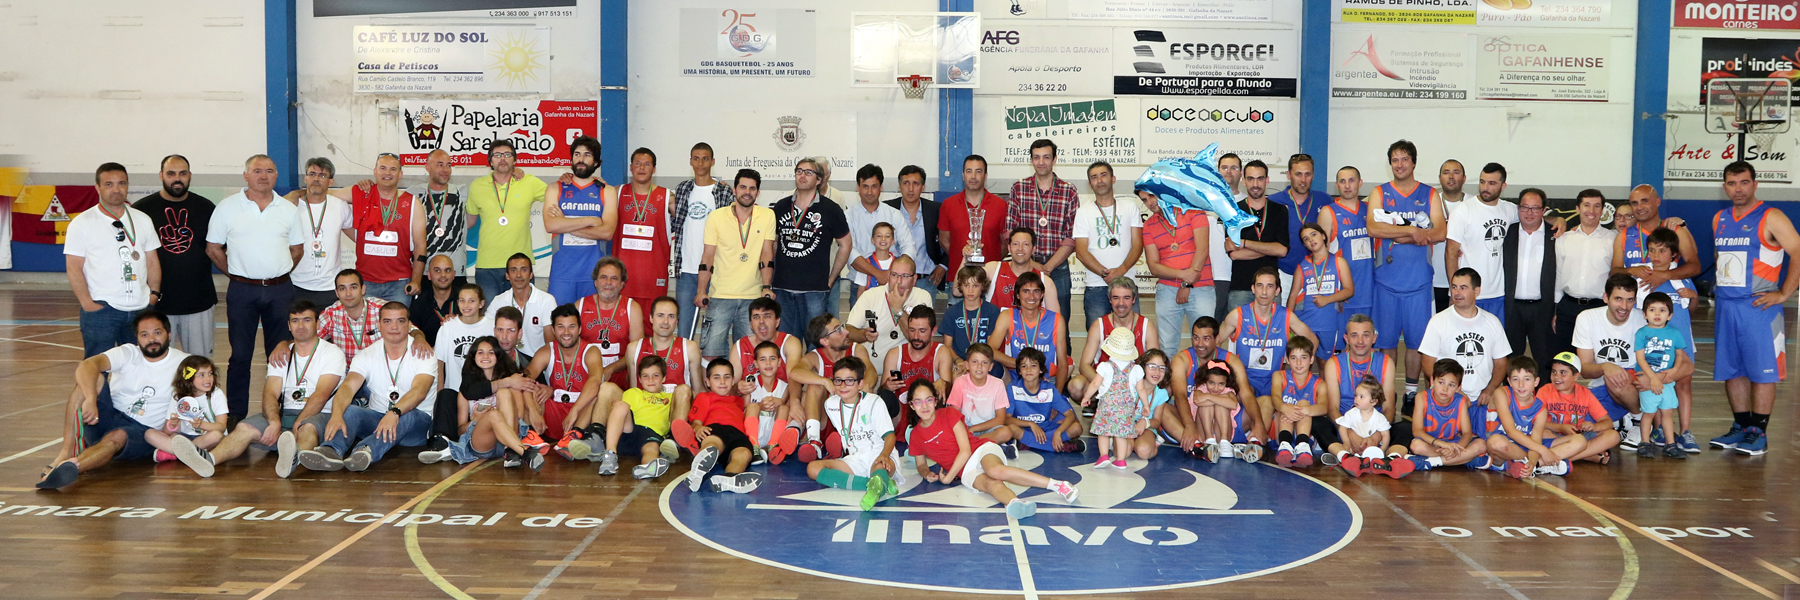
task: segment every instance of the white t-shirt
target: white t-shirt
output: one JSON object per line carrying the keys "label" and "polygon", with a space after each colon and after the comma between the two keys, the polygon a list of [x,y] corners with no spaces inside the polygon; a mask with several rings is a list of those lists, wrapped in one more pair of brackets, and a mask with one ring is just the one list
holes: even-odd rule
{"label": "white t-shirt", "polygon": [[976,387],[968,375],[964,375],[955,380],[952,392],[946,403],[957,408],[964,416],[965,425],[974,425],[990,421],[997,415],[1007,411],[1010,394],[1007,384],[998,377],[988,376],[985,386]]}
{"label": "white t-shirt", "polygon": [[903,303],[902,314],[898,317],[890,310],[886,298],[890,287],[884,285],[871,288],[860,296],[842,321],[846,327],[866,327],[868,323],[868,311],[874,312],[877,333],[874,342],[867,344],[873,365],[878,366],[885,364],[885,354],[906,343],[904,332],[906,314],[918,306],[932,306],[932,296],[922,288],[914,287]]}
{"label": "white t-shirt", "polygon": [[[146,214],[126,205],[124,216],[131,221],[123,230],[112,226],[114,219],[103,212],[99,205],[75,216],[67,225],[63,254],[84,257],[83,274],[90,297],[97,302],[104,302],[116,310],[133,311],[144,308],[150,303],[147,257],[161,246],[154,224]],[[130,234],[122,241],[117,239],[121,231]]]}
{"label": "white t-shirt", "polygon": [[1362,418],[1362,410],[1354,408],[1352,410],[1343,414],[1336,420],[1336,424],[1349,429],[1364,438],[1371,438],[1376,433],[1390,430],[1392,426],[1380,410],[1370,410],[1370,416],[1366,419]]}
{"label": "white t-shirt", "polygon": [[146,359],[137,344],[126,344],[107,350],[104,354],[109,360],[108,380],[113,408],[151,429],[161,429],[173,407],[172,386],[179,363],[190,355],[180,350],[169,348],[160,360],[153,362]]}
{"label": "white t-shirt", "polygon": [[723,184],[716,179],[714,184],[706,186],[694,186],[688,197],[687,223],[677,224],[684,228],[684,233],[682,247],[678,249],[682,258],[682,273],[697,274],[704,247],[704,234],[706,219],[715,208],[713,201],[715,187]]}
{"label": "white t-shirt", "polygon": [[1463,206],[1448,221],[1447,238],[1461,244],[1461,265],[1475,269],[1482,279],[1482,291],[1478,299],[1503,298],[1506,283],[1502,250],[1508,226],[1518,222],[1518,207],[1508,201],[1498,201],[1495,206],[1489,206],[1477,200],[1458,203]]}
{"label": "white t-shirt", "polygon": [[[409,338],[399,360],[387,360],[382,340],[378,338],[372,344],[360,350],[351,361],[349,372],[362,375],[369,391],[367,409],[385,413],[398,398],[404,396],[410,391],[414,379],[420,375],[427,375],[436,380],[438,361],[434,359],[419,359],[413,355],[413,342]],[[428,390],[427,396],[416,408],[428,415],[432,414],[434,404]],[[398,396],[389,396],[397,391]]]}
{"label": "white t-shirt", "polygon": [[[1610,310],[1608,306],[1599,306],[1580,313],[1575,323],[1572,336],[1574,348],[1592,350],[1595,363],[1611,363],[1626,369],[1633,369],[1636,365],[1634,342],[1637,330],[1647,324],[1641,311],[1634,309],[1624,325],[1613,325],[1607,315]],[[1589,387],[1600,387],[1605,383],[1603,378],[1596,378],[1589,381]]]}
{"label": "white t-shirt", "polygon": [[524,306],[517,305],[514,295],[510,289],[492,300],[487,309],[487,318],[491,321],[496,311],[501,307],[510,306],[520,311],[524,320],[520,328],[520,343],[524,352],[533,355],[545,344],[544,330],[552,325],[551,314],[557,305],[555,298],[548,293],[533,286]]}
{"label": "white t-shirt", "polygon": [[764,399],[771,397],[779,398],[786,398],[788,386],[786,381],[777,380],[774,390],[765,390],[761,384],[759,375],[756,387],[750,395],[749,402],[753,404],[759,403]]}
{"label": "white t-shirt", "polygon": [[[319,378],[335,375],[341,378],[347,371],[347,364],[344,352],[333,343],[320,339],[313,353],[309,356],[299,355],[297,351],[291,354],[286,367],[279,368],[272,365],[267,368],[266,378],[281,378],[282,409],[298,411],[304,408],[307,399],[317,390]],[[331,405],[329,398],[320,410],[329,412]],[[295,397],[295,391],[300,392],[299,397]]]}
{"label": "white t-shirt", "polygon": [[[1228,238],[1220,219],[1209,216],[1209,250],[1208,255],[1212,269],[1212,278],[1216,285],[1222,283],[1224,288],[1228,288],[1232,273],[1233,262],[1226,249],[1225,242]],[[1247,194],[1240,193],[1235,195],[1234,200],[1239,201],[1247,198]]]}
{"label": "white t-shirt", "polygon": [[1427,325],[1419,351],[1434,358],[1451,358],[1460,363],[1465,371],[1461,388],[1470,398],[1476,398],[1491,380],[1494,368],[1493,360],[1510,356],[1513,351],[1506,336],[1504,328],[1498,317],[1478,308],[1476,317],[1472,319],[1462,317],[1453,306],[1434,315]]}
{"label": "white t-shirt", "polygon": [[843,438],[846,457],[858,457],[863,464],[876,460],[885,444],[883,436],[893,432],[892,423],[884,402],[877,395],[864,393],[853,408],[844,406],[839,397],[834,395],[825,401],[824,410],[832,424]]}
{"label": "white t-shirt", "polygon": [[350,206],[341,199],[328,195],[318,206],[303,201],[299,203],[298,215],[289,231],[288,244],[302,246],[302,253],[290,276],[295,286],[311,291],[332,291],[335,287],[335,278],[340,269],[342,230],[353,228]]}
{"label": "white t-shirt", "polygon": [[255,279],[271,279],[290,273],[295,266],[290,253],[289,240],[277,232],[290,232],[296,219],[303,219],[294,203],[275,196],[264,208],[260,208],[242,191],[220,201],[209,222],[206,242],[210,244],[221,244],[229,246],[227,265],[230,274]]}
{"label": "white t-shirt", "polygon": [[480,337],[494,335],[494,320],[491,312],[473,324],[464,323],[460,318],[451,318],[442,324],[433,345],[434,352],[438,361],[442,362],[444,370],[442,389],[460,390],[461,372],[473,342]]}
{"label": "white t-shirt", "polygon": [[173,414],[177,417],[181,434],[189,436],[198,436],[206,433],[199,426],[199,422],[209,422],[216,421],[219,415],[228,413],[229,409],[223,390],[216,387],[205,397],[187,397],[176,400]]}
{"label": "white t-shirt", "polygon": [[[1120,197],[1115,199],[1113,207],[1102,208],[1090,201],[1080,204],[1075,215],[1072,237],[1079,243],[1086,241],[1088,251],[1107,269],[1118,268],[1130,253],[1132,241],[1131,228],[1141,228],[1143,224],[1141,203],[1134,197]],[[1085,279],[1087,287],[1102,287],[1107,285],[1100,274],[1088,272]]]}
{"label": "white t-shirt", "polygon": [[[1433,284],[1434,288],[1448,288],[1448,275],[1445,271],[1445,258],[1447,250],[1445,242],[1440,241],[1434,244],[1432,252]],[[1466,193],[1457,201],[1453,202],[1446,199],[1443,203],[1444,207],[1446,223],[1462,208],[1478,201],[1475,196]],[[1441,197],[1443,191],[1439,188]],[[1484,284],[1486,276],[1484,272]]]}
{"label": "white t-shirt", "polygon": [[[882,202],[877,202],[877,208],[872,212],[866,209],[859,198],[852,196],[843,207],[845,218],[849,228],[853,249],[851,258],[870,256],[875,250],[872,239],[873,229],[877,224],[885,222],[893,227],[894,242],[890,249],[897,255],[907,254],[915,245],[906,218],[903,212]],[[851,274],[860,272],[850,268],[847,262],[844,272],[839,275],[848,279]]]}

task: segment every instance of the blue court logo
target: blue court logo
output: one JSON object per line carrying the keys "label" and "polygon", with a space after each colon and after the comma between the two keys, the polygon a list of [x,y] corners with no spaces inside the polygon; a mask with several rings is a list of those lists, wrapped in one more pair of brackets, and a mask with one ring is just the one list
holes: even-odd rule
{"label": "blue court logo", "polygon": [[1073,507],[1043,489],[1017,490],[1038,504],[1037,514],[1013,525],[997,501],[959,485],[921,484],[908,456],[902,494],[863,514],[856,505],[861,492],[826,489],[807,479],[800,463],[756,467],[766,475],[762,487],[751,495],[688,491],[683,480],[666,487],[660,501],[665,518],[681,532],[727,554],[781,568],[844,581],[964,593],[1103,593],[1181,588],[1251,578],[1311,563],[1347,545],[1360,531],[1363,516],[1349,497],[1317,480],[1292,471],[1228,460],[1216,465],[1175,456],[1131,462],[1126,470],[1092,468],[1093,456],[1062,454],[1039,455],[1024,449],[1013,465],[1077,484],[1081,491]]}

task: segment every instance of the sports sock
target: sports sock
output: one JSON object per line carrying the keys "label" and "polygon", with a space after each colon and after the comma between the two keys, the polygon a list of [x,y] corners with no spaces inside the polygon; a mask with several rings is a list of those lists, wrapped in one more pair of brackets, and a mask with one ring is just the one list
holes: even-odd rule
{"label": "sports sock", "polygon": [[1411,378],[1406,378],[1406,389],[1408,394],[1416,393],[1418,388],[1418,383],[1417,379]]}
{"label": "sports sock", "polygon": [[1334,454],[1341,460],[1349,455],[1349,451],[1341,450]]}
{"label": "sports sock", "polygon": [[1295,439],[1296,445],[1303,444],[1311,444],[1312,440],[1311,436],[1304,434],[1296,434]]}
{"label": "sports sock", "polygon": [[806,423],[806,434],[808,440],[820,440],[820,422],[815,419],[808,419]]}
{"label": "sports sock", "polygon": [[1426,459],[1429,464],[1434,467],[1443,466],[1444,462],[1442,458],[1433,456],[1435,457],[1429,457]]}
{"label": "sports sock", "polygon": [[1293,444],[1295,441],[1295,437],[1293,433],[1288,431],[1282,431],[1278,433],[1277,441],[1281,443]]}
{"label": "sports sock", "polygon": [[833,469],[822,469],[815,480],[821,484],[829,487],[841,489],[852,489],[852,475],[846,472]]}
{"label": "sports sock", "polygon": [[1754,424],[1751,412],[1745,411],[1747,412],[1734,412],[1733,415],[1734,422],[1741,428],[1751,426]]}
{"label": "sports sock", "polygon": [[1766,431],[1768,428],[1769,421],[1771,416],[1770,414],[1752,413],[1751,419],[1752,425]]}

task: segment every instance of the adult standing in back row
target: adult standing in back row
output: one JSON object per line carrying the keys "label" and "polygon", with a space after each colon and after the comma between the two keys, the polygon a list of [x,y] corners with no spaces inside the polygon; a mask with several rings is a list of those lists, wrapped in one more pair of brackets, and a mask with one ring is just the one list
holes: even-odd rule
{"label": "adult standing in back row", "polygon": [[127,204],[128,174],[122,165],[108,162],[97,168],[95,179],[99,202],[93,209],[77,214],[66,230],[64,249],[67,277],[81,309],[80,328],[84,344],[84,358],[95,356],[117,346],[132,343],[136,334],[134,316],[160,294],[159,260],[155,252],[161,242],[151,232],[151,219]]}
{"label": "adult standing in back row", "polygon": [[[795,193],[774,203],[772,209],[776,217],[776,249],[774,260],[773,286],[776,300],[795,315],[792,320],[783,319],[782,331],[806,339],[805,327],[814,317],[836,311],[829,304],[833,282],[848,260],[853,247],[843,209],[818,193],[823,174],[822,165],[809,157],[798,162],[795,168]],[[835,255],[830,251],[833,240],[839,244]]]}
{"label": "adult standing in back row", "polygon": [[735,198],[732,182],[716,180],[710,173],[715,163],[713,148],[703,141],[692,146],[689,155],[689,164],[695,176],[691,179],[678,183],[674,190],[669,207],[672,256],[676,273],[676,298],[679,305],[678,336],[688,339],[697,339],[703,336],[694,333],[697,309],[693,301],[700,290],[698,283],[707,219],[713,211],[730,205]]}
{"label": "adult standing in back row", "polygon": [[1241,244],[1226,239],[1227,248],[1233,263],[1228,297],[1228,312],[1253,301],[1256,297],[1253,288],[1256,273],[1266,267],[1279,269],[1280,259],[1291,253],[1303,253],[1289,249],[1288,224],[1290,217],[1287,206],[1272,202],[1265,195],[1269,181],[1267,165],[1260,160],[1253,160],[1244,165],[1242,180],[1247,197],[1237,203],[1240,210],[1256,218],[1255,224],[1240,230]]}
{"label": "adult standing in back row", "polygon": [[294,203],[278,197],[272,191],[277,175],[277,166],[269,156],[258,154],[246,161],[244,177],[248,188],[221,201],[210,218],[206,251],[215,266],[227,273],[230,280],[227,295],[228,338],[232,348],[226,379],[226,394],[231,417],[242,419],[247,413],[251,363],[258,326],[263,327],[265,356],[291,335],[286,326],[286,312],[293,299],[294,289],[289,283],[289,274],[294,267],[287,234],[299,214]]}
{"label": "adult standing in back row", "polygon": [[510,139],[496,139],[489,145],[488,164],[493,172],[469,184],[466,212],[479,218],[479,235],[476,264],[476,280],[488,297],[497,297],[510,287],[505,276],[506,261],[515,253],[533,254],[531,225],[532,205],[543,202],[547,185],[540,179],[515,168],[517,153]]}
{"label": "adult standing in back row", "polygon": [[[1084,320],[1090,322],[1110,312],[1108,285],[1113,279],[1130,276],[1144,250],[1142,230],[1144,222],[1139,203],[1133,196],[1116,197],[1114,193],[1115,176],[1111,165],[1099,160],[1087,168],[1088,183],[1094,194],[1093,201],[1078,208],[1073,230],[1076,256],[1086,269],[1084,296]],[[1138,312],[1139,308],[1134,294],[1133,313]]]}
{"label": "adult standing in back row", "polygon": [[1050,139],[1039,139],[1032,143],[1029,150],[1033,176],[1015,182],[1012,186],[1007,210],[1006,229],[1029,228],[1036,233],[1032,259],[1040,265],[1054,285],[1066,332],[1071,281],[1070,270],[1067,260],[1074,251],[1073,229],[1078,208],[1078,193],[1075,187],[1055,174],[1057,147]]}
{"label": "adult standing in back row", "polygon": [[180,155],[168,155],[160,164],[161,190],[138,200],[132,206],[150,218],[161,245],[156,252],[161,272],[164,295],[156,300],[157,309],[170,318],[172,342],[191,355],[211,356],[215,334],[214,316],[217,294],[211,275],[212,265],[206,254],[205,238],[215,205],[208,199],[190,191],[191,176],[189,160]]}
{"label": "adult standing in back row", "polygon": [[949,258],[946,264],[957,270],[964,266],[981,266],[990,260],[997,260],[1005,251],[1007,201],[986,191],[987,163],[984,157],[971,154],[963,160],[962,178],[964,191],[946,199],[940,209],[938,224],[938,243]]}

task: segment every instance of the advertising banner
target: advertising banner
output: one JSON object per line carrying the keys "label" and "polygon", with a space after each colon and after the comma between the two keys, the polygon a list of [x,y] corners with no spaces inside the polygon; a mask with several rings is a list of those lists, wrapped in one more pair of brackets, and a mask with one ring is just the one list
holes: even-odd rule
{"label": "advertising banner", "polygon": [[1444,0],[1426,3],[1415,0],[1332,0],[1336,21],[1348,23],[1421,24],[1452,25],[1476,25],[1476,5],[1480,0]]}
{"label": "advertising banner", "polygon": [[1283,148],[1287,138],[1281,134],[1281,125],[1297,120],[1297,101],[1265,99],[1191,98],[1137,98],[1141,149],[1138,157],[1141,164],[1149,164],[1165,158],[1192,158],[1209,143],[1219,142],[1221,153],[1234,152],[1246,161],[1259,159],[1271,164],[1283,164],[1296,148]]}
{"label": "advertising banner", "polygon": [[780,9],[749,7],[730,8],[689,8],[681,10],[679,64],[683,76],[757,77],[811,77],[815,74],[817,36],[815,12],[809,9]]}
{"label": "advertising banner", "polygon": [[1737,0],[1674,0],[1673,26],[1677,27],[1710,28],[1750,30],[1762,29],[1791,30],[1800,29],[1800,0],[1759,0],[1752,2]]}
{"label": "advertising banner", "polygon": [[[1724,164],[1741,158],[1755,165],[1758,181],[1792,182],[1791,154],[1799,150],[1790,124],[1777,125],[1774,130],[1751,133],[1741,136],[1720,132],[1728,129],[1728,123],[1707,121],[1714,118],[1704,108],[1722,109],[1735,113],[1736,107],[1704,107],[1712,98],[1704,92],[1709,82],[1724,79],[1742,79],[1791,78],[1800,49],[1800,39],[1748,39],[1736,37],[1708,38],[1701,40],[1699,88],[1680,92],[1696,94],[1684,102],[1703,106],[1701,114],[1684,114],[1670,122],[1664,176],[1671,180],[1719,182]],[[1778,115],[1783,119],[1792,117],[1788,110],[1759,113],[1765,118]]]}
{"label": "advertising banner", "polygon": [[837,182],[851,181],[850,175],[862,164],[857,159],[857,136],[856,113],[849,111],[811,111],[789,112],[755,111],[724,111],[719,122],[732,124],[719,130],[722,138],[709,141],[715,150],[715,173],[728,174],[747,167],[759,171],[764,180],[792,180],[796,163],[802,158],[823,156],[830,160]]}
{"label": "advertising banner", "polygon": [[1596,35],[1522,36],[1518,35],[1497,36],[1480,35],[1478,39],[1476,92],[1479,99],[1512,100],[1607,101],[1610,87],[1611,37]]}
{"label": "advertising banner", "polygon": [[1477,23],[1482,26],[1567,27],[1601,27],[1632,26],[1628,23],[1615,23],[1612,17],[1612,0],[1484,0],[1477,5]]}
{"label": "advertising banner", "polygon": [[1026,20],[990,20],[984,32],[981,49],[986,78],[978,93],[1008,95],[1051,95],[1102,96],[1111,94],[1114,45],[1113,28],[1038,25]]}
{"label": "advertising banner", "polygon": [[404,165],[424,165],[430,151],[441,149],[450,154],[455,166],[487,165],[488,146],[496,139],[509,139],[517,151],[517,165],[521,167],[552,167],[569,165],[569,143],[578,137],[598,135],[597,101],[511,101],[409,100],[401,102],[401,122],[407,143],[399,153]]}
{"label": "advertising banner", "polygon": [[1331,93],[1333,98],[1367,98],[1445,100],[1463,100],[1468,98],[1471,85],[1471,35],[1451,33],[1345,31],[1333,36]]}
{"label": "advertising banner", "polygon": [[1029,146],[1036,139],[1050,139],[1058,145],[1058,161],[1072,164],[1085,164],[1101,160],[1117,164],[1138,164],[1139,128],[1140,117],[1134,114],[1136,102],[1132,100],[1108,98],[1070,100],[1061,98],[1021,97],[982,97],[975,100],[977,119],[974,142],[977,151],[993,164],[1029,165]]}
{"label": "advertising banner", "polygon": [[1182,20],[1221,21],[1270,21],[1272,17],[1273,0],[1166,0],[1150,2],[1139,0],[1067,0],[1067,18],[1076,19]]}
{"label": "advertising banner", "polygon": [[500,94],[511,93],[550,93],[550,31],[549,27],[445,25],[441,26],[387,25],[381,26],[356,26],[353,30],[353,75],[355,93],[425,94],[466,93]]}
{"label": "advertising banner", "polygon": [[1114,28],[1113,94],[1160,96],[1231,96],[1296,97],[1299,63],[1299,39],[1297,30],[1139,29]]}

